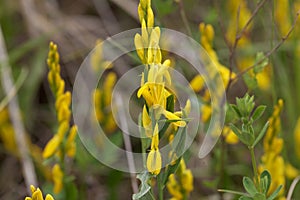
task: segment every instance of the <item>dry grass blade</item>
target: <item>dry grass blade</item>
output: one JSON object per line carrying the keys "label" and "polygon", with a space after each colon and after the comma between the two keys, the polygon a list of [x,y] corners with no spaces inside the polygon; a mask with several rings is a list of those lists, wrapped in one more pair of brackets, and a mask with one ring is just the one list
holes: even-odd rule
{"label": "dry grass blade", "polygon": [[[24,178],[28,189],[29,190],[31,184],[33,185],[37,185],[36,175],[34,169],[33,163],[29,154],[29,150],[27,145],[24,127],[22,122],[18,102],[16,94],[8,104],[8,108],[15,134],[16,143],[19,149],[20,160],[21,160]],[[0,65],[1,79],[4,90],[7,96],[14,87],[14,84],[12,78],[11,69],[8,62],[8,58],[1,27],[0,28]]]}

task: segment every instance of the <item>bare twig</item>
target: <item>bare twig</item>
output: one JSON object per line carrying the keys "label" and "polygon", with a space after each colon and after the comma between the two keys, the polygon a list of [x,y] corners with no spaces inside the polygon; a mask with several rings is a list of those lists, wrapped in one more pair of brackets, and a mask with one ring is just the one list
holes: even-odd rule
{"label": "bare twig", "polygon": [[238,27],[238,23],[240,11],[240,6],[239,8],[237,18],[237,22],[236,35],[234,43],[232,47],[229,47],[230,51],[229,62],[230,63],[229,65],[230,73],[229,82],[226,89],[227,92],[233,80],[231,77],[234,63],[235,57],[235,53],[239,40],[240,40],[250,24],[253,20],[255,16],[256,16],[258,12],[263,6],[266,2],[268,0],[261,0],[257,5],[250,17],[246,23],[240,31],[239,31]]}
{"label": "bare twig", "polygon": [[236,35],[237,40],[241,40],[240,39],[250,24],[251,23],[258,12],[263,6],[266,2],[268,0],[261,0],[257,5],[251,16],[248,20],[245,25],[241,30],[237,36]]}
{"label": "bare twig", "polygon": [[288,194],[286,200],[291,200],[292,196],[293,193],[296,186],[300,179],[300,176],[299,176],[295,178],[292,183],[289,189]]}
{"label": "bare twig", "polygon": [[300,11],[300,9],[297,13],[295,18],[293,24],[286,35],[285,36],[281,38],[280,42],[278,42],[278,44],[274,46],[271,50],[267,52],[263,58],[254,64],[248,67],[244,70],[242,71],[233,79],[231,80],[233,81],[237,79],[252,69],[256,66],[262,63],[265,59],[270,57],[274,52],[278,50],[283,43],[287,40],[293,31],[297,23],[299,17]]}
{"label": "bare twig", "polygon": [[[30,191],[30,184],[37,185],[36,175],[34,169],[33,163],[29,154],[29,150],[27,145],[24,127],[22,122],[18,103],[17,96],[14,96],[8,104],[8,108],[12,123],[15,133],[15,138],[16,142],[19,152],[24,177],[25,181],[28,191]],[[2,32],[1,25],[0,27],[0,65],[1,79],[4,90],[7,95],[8,95],[10,91],[14,88],[14,86],[12,78],[11,69],[8,62],[8,58],[5,44]]]}

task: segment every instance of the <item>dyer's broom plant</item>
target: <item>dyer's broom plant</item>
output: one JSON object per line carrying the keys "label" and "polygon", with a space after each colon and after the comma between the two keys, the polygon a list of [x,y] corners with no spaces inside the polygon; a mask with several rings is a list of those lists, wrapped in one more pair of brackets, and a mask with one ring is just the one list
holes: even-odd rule
{"label": "dyer's broom plant", "polygon": [[[160,28],[154,25],[154,15],[151,6],[151,0],[141,0],[138,7],[139,19],[141,23],[141,34],[136,34],[134,40],[138,56],[145,67],[141,80],[141,86],[137,93],[138,98],[143,98],[145,102],[143,109],[140,123],[144,128],[141,133],[142,141],[142,149],[144,154],[150,146],[150,150],[145,161],[144,160],[147,171],[137,177],[142,181],[139,193],[133,195],[133,200],[147,197],[151,199],[155,199],[155,195],[148,182],[156,179],[158,194],[160,200],[164,199],[163,191],[167,183],[170,194],[179,199],[186,199],[193,188],[193,177],[190,170],[186,169],[184,160],[178,156],[176,150],[178,146],[174,146],[174,151],[170,152],[169,164],[166,166],[164,171],[162,171],[162,159],[159,147],[159,142],[161,137],[166,136],[166,128],[172,129],[167,136],[171,145],[176,134],[185,134],[187,123],[185,119],[189,113],[190,107],[190,103],[188,99],[185,109],[178,111],[174,111],[175,96],[169,88],[172,83],[172,79],[168,69],[172,62],[168,59],[163,61],[162,54],[159,46],[160,40]],[[175,177],[178,177],[178,181],[176,181]]]}

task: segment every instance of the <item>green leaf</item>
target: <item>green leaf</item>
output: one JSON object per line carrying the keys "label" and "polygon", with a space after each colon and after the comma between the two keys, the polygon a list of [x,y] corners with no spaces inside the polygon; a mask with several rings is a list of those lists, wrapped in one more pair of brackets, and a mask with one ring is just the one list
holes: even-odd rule
{"label": "green leaf", "polygon": [[266,199],[268,200],[272,200],[276,198],[280,191],[282,187],[282,185],[281,185]]}
{"label": "green leaf", "polygon": [[224,189],[218,189],[218,192],[229,193],[231,194],[242,195],[246,197],[251,197],[246,193],[245,193],[237,191],[230,190]]}
{"label": "green leaf", "polygon": [[266,170],[265,170],[261,173],[260,178],[260,186],[261,190],[264,194],[268,194],[267,193],[270,187],[271,183],[271,177],[270,173]]}
{"label": "green leaf", "polygon": [[260,193],[256,193],[253,198],[253,200],[266,200],[266,196],[265,195]]}
{"label": "green leaf", "polygon": [[252,196],[254,196],[257,192],[258,194],[258,192],[253,181],[248,177],[244,177],[243,180],[243,185],[246,191]]}
{"label": "green leaf", "polygon": [[175,151],[178,156],[179,156],[183,154],[184,153],[185,145],[187,134],[187,132],[186,127],[180,127],[177,132],[173,140],[172,146],[174,149],[174,153]]}
{"label": "green leaf", "polygon": [[238,199],[241,200],[254,200],[250,197],[246,196],[242,196]]}
{"label": "green leaf", "polygon": [[138,193],[134,194],[133,193],[132,199],[134,200],[138,200],[142,198],[144,196],[149,192],[150,192],[151,187],[148,183],[148,181],[149,181],[151,177],[150,172],[149,174],[146,170],[145,172],[143,172],[137,175],[137,178],[141,181],[141,185]]}
{"label": "green leaf", "polygon": [[263,137],[265,135],[266,131],[267,130],[269,126],[269,122],[266,122],[266,123],[256,138],[253,144],[252,143],[252,148],[254,148],[257,144]]}
{"label": "green leaf", "polygon": [[266,108],[266,106],[262,105],[261,105],[257,107],[254,112],[252,116],[253,121],[255,121],[261,117],[264,112]]}
{"label": "green leaf", "polygon": [[243,79],[245,83],[250,90],[252,90],[256,88],[257,88],[258,83],[256,77],[249,74],[249,73],[250,72],[246,73],[243,75]]}
{"label": "green leaf", "polygon": [[[236,98],[236,101],[237,109],[239,112],[241,116],[242,117],[243,117],[245,113],[243,112],[246,110],[244,101],[245,97],[243,98]],[[248,95],[247,93],[246,95]]]}
{"label": "green leaf", "polygon": [[166,108],[167,111],[174,112],[174,95],[171,95],[167,97]]}
{"label": "green leaf", "polygon": [[249,146],[251,141],[249,140],[251,139],[249,134],[245,133],[242,133],[234,124],[230,124],[230,127],[232,130],[242,142],[248,146]]}
{"label": "green leaf", "polygon": [[230,107],[235,113],[240,119],[242,116],[237,106],[238,105],[230,104]]}
{"label": "green leaf", "polygon": [[263,52],[258,52],[256,56],[256,60],[255,67],[254,65],[253,71],[255,74],[259,73],[267,66],[269,61],[267,57],[266,58]]}

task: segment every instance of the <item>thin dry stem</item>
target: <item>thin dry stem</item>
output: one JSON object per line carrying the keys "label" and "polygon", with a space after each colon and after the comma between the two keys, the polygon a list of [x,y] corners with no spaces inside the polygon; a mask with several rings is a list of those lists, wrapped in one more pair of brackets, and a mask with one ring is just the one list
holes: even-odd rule
{"label": "thin dry stem", "polygon": [[[34,170],[34,166],[31,159],[29,149],[26,140],[25,130],[22,121],[19,107],[18,102],[17,95],[15,95],[8,104],[8,108],[13,127],[14,127],[15,137],[16,142],[18,149],[22,166],[22,169],[27,189],[30,191],[30,185],[37,185],[36,175]],[[2,32],[1,25],[0,28],[0,65],[1,79],[4,90],[7,96],[14,87],[12,76],[11,69],[9,65],[7,53],[5,44]]]}
{"label": "thin dry stem", "polygon": [[299,17],[300,11],[298,11],[294,20],[293,24],[286,35],[285,36],[281,38],[280,42],[279,42],[270,50],[266,53],[264,57],[253,65],[252,65],[248,67],[244,70],[242,71],[233,79],[231,80],[233,81],[237,79],[252,69],[256,66],[262,63],[265,59],[270,57],[274,52],[278,50],[281,46],[289,37],[293,31],[297,23]]}
{"label": "thin dry stem", "polygon": [[244,33],[247,29],[250,24],[253,20],[255,16],[256,16],[258,12],[263,6],[266,2],[268,0],[261,0],[257,5],[250,17],[244,26],[240,31],[238,28],[238,24],[240,12],[240,6],[238,10],[237,21],[236,35],[234,43],[232,47],[230,46],[228,46],[230,51],[229,62],[230,76],[229,82],[226,89],[228,91],[232,82],[234,81],[231,78],[234,63],[235,61],[235,51],[236,51],[239,40],[241,39]]}
{"label": "thin dry stem", "polygon": [[291,200],[292,199],[292,195],[294,191],[296,186],[300,179],[300,176],[299,176],[295,178],[292,183],[289,189],[288,194],[286,200]]}

